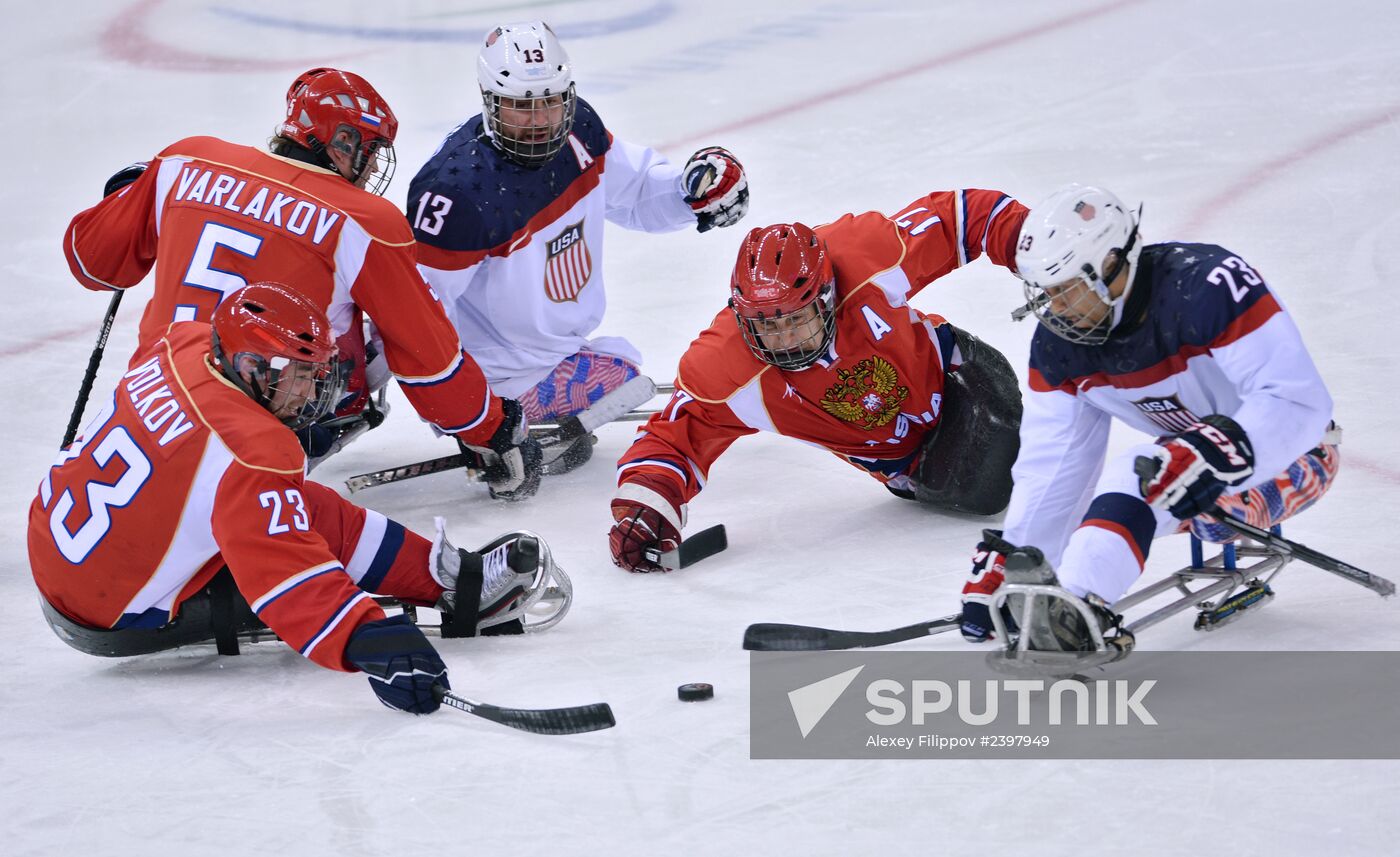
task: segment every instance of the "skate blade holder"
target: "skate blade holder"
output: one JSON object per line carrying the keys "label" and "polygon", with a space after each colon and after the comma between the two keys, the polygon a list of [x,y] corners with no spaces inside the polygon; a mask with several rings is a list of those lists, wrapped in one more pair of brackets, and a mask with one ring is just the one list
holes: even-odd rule
{"label": "skate blade holder", "polygon": [[[1121,615],[1161,595],[1175,590],[1181,596],[1128,624],[1124,628],[1134,634],[1178,613],[1193,609],[1199,610],[1196,630],[1209,631],[1235,620],[1247,612],[1255,612],[1275,596],[1268,585],[1292,559],[1288,554],[1255,544],[1243,543],[1228,546],[1216,556],[1182,569],[1127,595],[1112,606],[1113,611]],[[1246,590],[1237,594],[1236,589]]]}
{"label": "skate blade holder", "polygon": [[548,543],[536,533],[525,529],[511,534],[520,537],[534,537],[539,544],[540,552],[532,582],[521,604],[511,610],[522,620],[523,629],[527,634],[545,630],[559,623],[571,608],[573,590],[571,580],[561,567],[555,563]]}
{"label": "skate blade holder", "polygon": [[[1000,673],[1021,677],[1071,678],[1086,670],[1105,665],[1125,658],[1132,648],[1132,635],[1106,638],[1099,625],[1101,619],[1084,600],[1058,585],[1045,584],[1003,583],[994,596],[990,611],[996,637],[1005,642],[1002,650],[987,654],[987,663],[990,668]],[[1057,599],[1068,603],[1079,612],[1090,634],[1093,650],[1076,652],[1036,650],[1030,648],[1030,635],[1026,633],[1011,634],[1002,615],[1002,608],[1012,596],[1019,596],[1019,615],[1015,617],[1019,628],[1029,628],[1038,599]]]}
{"label": "skate blade holder", "polygon": [[[1088,604],[1057,585],[1004,583],[993,599],[991,616],[997,638],[1007,642],[1002,651],[988,654],[988,666],[1000,672],[1026,677],[1066,677],[1125,658],[1131,652],[1132,641],[1141,631],[1183,611],[1198,609],[1197,630],[1214,630],[1248,612],[1255,612],[1275,596],[1269,584],[1291,560],[1291,555],[1259,545],[1242,542],[1214,557],[1175,572],[1120,599],[1111,606],[1112,613],[1122,615],[1163,594],[1175,590],[1181,597],[1123,625],[1127,645],[1122,645],[1121,638],[1105,638]],[[1034,598],[1058,598],[1067,600],[1084,616],[1095,650],[1080,652],[1037,651],[1030,649],[1028,635],[1011,636],[1000,611],[1011,595],[1023,595],[1017,626],[1027,628]],[[1200,615],[1213,614],[1203,624]]]}
{"label": "skate blade holder", "polygon": [[[524,632],[533,633],[545,630],[558,624],[571,608],[573,590],[571,580],[565,571],[555,563],[548,543],[531,531],[521,530],[506,535],[517,536],[532,536],[539,539],[540,553],[530,586],[521,603],[511,609],[508,614],[521,620]],[[426,634],[432,636],[441,636],[440,623],[426,618],[420,621],[417,607],[400,601],[392,596],[375,596],[374,601],[385,611],[399,609]]]}

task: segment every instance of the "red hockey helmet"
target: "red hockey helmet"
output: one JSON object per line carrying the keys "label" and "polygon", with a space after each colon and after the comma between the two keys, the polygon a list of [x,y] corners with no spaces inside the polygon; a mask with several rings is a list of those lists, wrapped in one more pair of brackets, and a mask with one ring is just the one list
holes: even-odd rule
{"label": "red hockey helmet", "polygon": [[304,72],[297,77],[289,87],[286,97],[286,101],[289,108],[298,92],[308,83],[314,78],[324,73],[336,71],[327,67],[317,67]]}
{"label": "red hockey helmet", "polygon": [[385,101],[369,83],[354,73],[318,67],[299,75],[288,90],[287,116],[278,133],[328,160],[334,168],[354,184],[381,196],[391,180],[395,164],[393,144],[397,131],[397,119]]}
{"label": "red hockey helmet", "polygon": [[332,411],[345,387],[336,366],[337,348],[325,312],[306,297],[281,284],[260,281],[233,292],[220,303],[212,318],[213,358],[226,377],[293,430],[304,427]]}
{"label": "red hockey helmet", "polygon": [[784,370],[802,370],[814,364],[828,349],[835,327],[835,276],[825,243],[812,229],[800,223],[774,225],[751,230],[742,243],[732,277],[730,305],[750,350],[761,360]]}

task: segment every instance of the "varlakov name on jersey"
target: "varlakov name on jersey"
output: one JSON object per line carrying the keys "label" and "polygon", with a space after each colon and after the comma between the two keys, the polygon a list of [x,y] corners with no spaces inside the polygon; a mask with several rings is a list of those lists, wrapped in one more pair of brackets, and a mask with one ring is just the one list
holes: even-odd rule
{"label": "varlakov name on jersey", "polygon": [[411,233],[395,205],[355,187],[334,172],[210,137],[191,137],[165,148],[136,182],[74,217],[65,235],[64,248],[74,277],[90,289],[128,288],[140,282],[154,265],[157,282],[140,324],[139,346],[150,347],[174,321],[208,321],[224,296],[253,281],[284,282],[324,308],[344,358],[353,361],[352,390],[358,394],[348,410],[359,411],[369,395],[364,380],[363,313],[372,317],[382,339],[384,358],[418,413],[443,430],[473,442],[489,437],[500,421],[500,410],[475,362],[465,355],[444,310],[418,272]]}

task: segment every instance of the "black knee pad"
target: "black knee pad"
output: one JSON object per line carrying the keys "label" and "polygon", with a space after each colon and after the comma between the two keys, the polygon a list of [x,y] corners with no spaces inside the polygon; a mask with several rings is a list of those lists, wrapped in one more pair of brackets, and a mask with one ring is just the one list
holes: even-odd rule
{"label": "black knee pad", "polygon": [[1011,469],[1018,455],[1022,402],[1016,374],[1000,351],[955,326],[955,338],[963,360],[956,372],[947,373],[939,423],[925,440],[911,471],[916,499],[937,508],[978,515],[993,515],[1005,509],[1011,496]]}

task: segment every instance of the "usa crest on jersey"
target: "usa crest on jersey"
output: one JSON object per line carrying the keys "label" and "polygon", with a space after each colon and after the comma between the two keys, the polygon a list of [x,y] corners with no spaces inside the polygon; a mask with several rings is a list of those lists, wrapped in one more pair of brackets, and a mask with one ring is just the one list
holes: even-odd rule
{"label": "usa crest on jersey", "polygon": [[1172,434],[1186,431],[1199,422],[1199,418],[1181,403],[1177,396],[1175,394],[1165,397],[1150,397],[1132,402],[1148,419]]}
{"label": "usa crest on jersey", "polygon": [[565,228],[557,235],[547,241],[544,285],[547,296],[553,301],[559,303],[574,301],[588,281],[592,270],[591,257],[584,239],[583,220]]}

